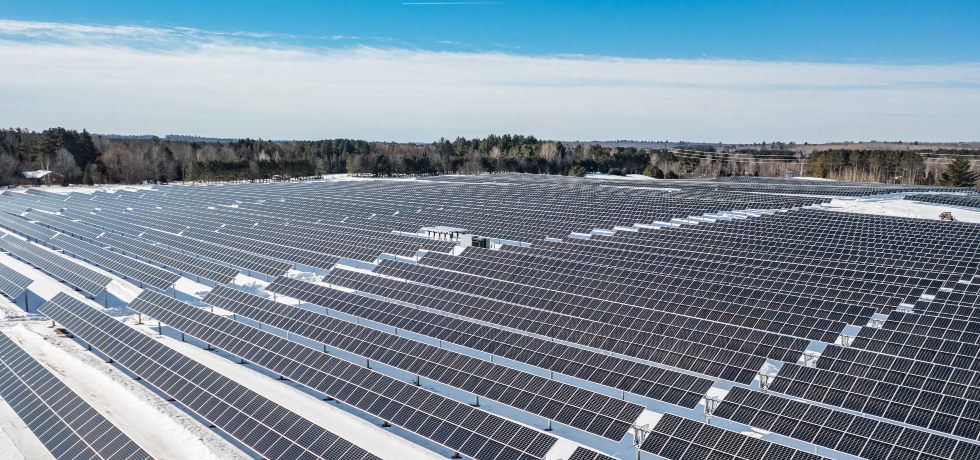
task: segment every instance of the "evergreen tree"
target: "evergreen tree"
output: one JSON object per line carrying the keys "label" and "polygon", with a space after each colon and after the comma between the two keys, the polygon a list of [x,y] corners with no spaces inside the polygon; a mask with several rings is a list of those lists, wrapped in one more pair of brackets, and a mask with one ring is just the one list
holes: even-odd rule
{"label": "evergreen tree", "polygon": [[955,157],[946,167],[937,180],[936,185],[958,187],[973,187],[976,183],[978,177],[977,173],[973,172],[969,163],[964,157]]}
{"label": "evergreen tree", "polygon": [[79,136],[74,149],[69,148],[79,166],[86,166],[98,159],[99,153],[89,133],[84,128],[82,132]]}
{"label": "evergreen tree", "polygon": [[643,174],[649,177],[659,179],[665,179],[665,174],[661,169],[655,165],[650,164],[644,171]]}
{"label": "evergreen tree", "polygon": [[94,181],[91,174],[91,169],[90,165],[86,164],[84,169],[83,184],[87,186],[91,186],[94,185]]}

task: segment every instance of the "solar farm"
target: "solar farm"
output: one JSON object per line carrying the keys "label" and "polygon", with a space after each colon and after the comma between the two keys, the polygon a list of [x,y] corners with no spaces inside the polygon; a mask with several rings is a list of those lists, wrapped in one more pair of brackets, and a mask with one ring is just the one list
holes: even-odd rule
{"label": "solar farm", "polygon": [[496,174],[399,179],[329,178],[311,181],[150,186],[108,189],[38,188],[9,190],[0,195],[0,455],[4,459],[244,459],[705,460],[967,460],[980,458],[980,198],[976,189],[742,177],[695,180]]}

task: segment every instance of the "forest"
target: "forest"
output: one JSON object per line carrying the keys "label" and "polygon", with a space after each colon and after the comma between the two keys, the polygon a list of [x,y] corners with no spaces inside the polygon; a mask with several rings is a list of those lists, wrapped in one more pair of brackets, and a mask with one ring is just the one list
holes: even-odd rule
{"label": "forest", "polygon": [[679,144],[669,150],[604,147],[596,143],[569,145],[522,135],[491,135],[481,139],[440,139],[430,144],[392,143],[345,139],[278,142],[248,139],[225,142],[211,142],[185,137],[179,139],[106,137],[57,127],[39,132],[22,129],[0,130],[0,186],[26,184],[22,172],[41,169],[54,171],[68,184],[91,185],[125,183],[191,181],[269,181],[337,174],[378,177],[515,172],[582,176],[587,173],[642,174],[658,178],[719,177],[737,175],[783,177],[790,168],[799,174],[840,180],[932,184],[945,164],[955,155],[975,159],[977,151],[963,151],[827,150],[803,154],[782,143],[762,144],[762,149],[743,149],[723,146]]}

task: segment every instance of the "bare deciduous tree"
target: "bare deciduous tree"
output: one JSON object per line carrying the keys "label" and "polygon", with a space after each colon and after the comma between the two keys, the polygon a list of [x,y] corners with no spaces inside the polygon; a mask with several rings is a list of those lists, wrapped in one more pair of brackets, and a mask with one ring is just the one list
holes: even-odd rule
{"label": "bare deciduous tree", "polygon": [[148,176],[149,171],[143,158],[132,150],[127,148],[118,147],[110,150],[102,155],[102,160],[111,175],[122,183],[135,183]]}
{"label": "bare deciduous tree", "polygon": [[69,183],[73,183],[82,175],[82,171],[78,166],[73,156],[66,148],[62,147],[57,152],[52,163],[52,171],[62,176],[63,180]]}

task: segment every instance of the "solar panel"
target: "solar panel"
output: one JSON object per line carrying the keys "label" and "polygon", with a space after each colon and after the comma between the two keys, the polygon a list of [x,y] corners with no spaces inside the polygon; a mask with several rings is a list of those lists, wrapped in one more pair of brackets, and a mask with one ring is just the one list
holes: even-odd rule
{"label": "solar panel", "polygon": [[21,295],[25,293],[28,287],[33,281],[32,279],[19,273],[6,265],[0,264],[0,291],[12,299],[16,299]]}
{"label": "solar panel", "polygon": [[0,238],[0,248],[18,258],[33,265],[89,294],[94,297],[101,293],[112,280],[112,278],[87,268],[77,263],[12,236],[8,235]]}
{"label": "solar panel", "polygon": [[447,342],[474,349],[545,369],[683,407],[694,409],[714,381],[646,364],[484,325],[419,309],[340,291],[294,279],[283,277],[267,287],[267,291],[295,298],[308,303]]}
{"label": "solar panel", "polygon": [[102,232],[94,227],[60,217],[36,211],[31,211],[26,214],[27,218],[47,227],[52,228],[78,238],[85,238],[92,240],[99,236]]}
{"label": "solar panel", "polygon": [[258,453],[268,459],[296,459],[301,458],[373,460],[377,457],[226,377],[184,356],[109,316],[63,293],[40,307],[40,311],[154,386]]}
{"label": "solar panel", "polygon": [[30,209],[29,207],[13,203],[7,202],[0,202],[0,211],[10,214],[14,215],[18,215],[22,214]]}
{"label": "solar panel", "polygon": [[130,238],[108,233],[100,236],[96,241],[117,250],[150,260],[162,265],[166,268],[172,268],[195,277],[210,280],[219,285],[223,285],[233,280],[240,272],[234,268],[197,258]]}
{"label": "solar panel", "polygon": [[279,261],[235,249],[223,247],[215,244],[192,239],[184,236],[170,234],[151,229],[142,234],[143,238],[163,244],[175,249],[205,257],[239,267],[248,271],[274,277],[279,277],[286,273],[292,268],[293,264]]}
{"label": "solar panel", "polygon": [[615,457],[610,456],[593,451],[583,447],[578,447],[567,460],[616,460]]}
{"label": "solar panel", "polygon": [[24,219],[12,216],[4,213],[0,213],[0,226],[9,230],[39,241],[45,242],[58,233],[31,223]]}
{"label": "solar panel", "polygon": [[[765,362],[765,356],[752,356],[742,351],[742,346],[751,346],[751,351],[761,354],[775,353],[779,358],[800,356],[809,342],[779,341],[777,337],[768,337],[759,332],[755,338],[749,331],[711,330],[709,324],[689,322],[687,318],[673,316],[663,319],[656,317],[643,318],[652,324],[639,331],[619,327],[587,318],[585,314],[573,316],[504,302],[493,302],[477,297],[466,298],[449,290],[454,277],[450,274],[439,283],[422,274],[413,277],[417,267],[407,263],[383,261],[376,270],[380,274],[406,279],[411,282],[389,279],[346,270],[334,270],[323,282],[330,284],[405,301],[407,296],[414,292],[423,298],[412,303],[498,325],[635,357],[742,383],[750,383]],[[741,339],[724,341],[728,350],[717,346],[720,337]],[[455,290],[468,290],[472,287],[460,281]],[[518,293],[510,290],[502,299],[513,299]],[[438,290],[426,285],[420,286],[414,283],[426,284],[433,283],[443,288]]]}
{"label": "solar panel", "polygon": [[477,460],[486,460],[512,458],[542,459],[556,442],[556,438],[394,378],[282,338],[275,335],[214,314],[151,291],[145,291],[129,305],[134,310],[158,319],[181,331],[304,385]]}
{"label": "solar panel", "polygon": [[360,356],[440,382],[567,425],[618,441],[622,439],[643,410],[643,406],[621,400],[552,380],[381,331],[283,304],[238,290],[224,287],[216,287],[204,298],[203,302]]}
{"label": "solar panel", "polygon": [[641,445],[642,450],[670,460],[693,459],[713,459],[717,458],[737,460],[817,460],[825,458],[814,454],[805,452],[690,419],[684,418],[669,413],[663,415]]}
{"label": "solar panel", "polygon": [[0,333],[0,396],[12,408],[56,459],[65,460],[82,458],[99,459],[152,459],[149,455],[103,416],[4,334]]}
{"label": "solar panel", "polygon": [[160,290],[168,290],[180,279],[180,275],[167,271],[88,243],[63,235],[59,235],[50,239],[48,243],[65,251],[77,257],[137,281],[141,284],[145,284]]}
{"label": "solar panel", "polygon": [[866,459],[889,458],[926,458],[959,459],[976,458],[980,453],[980,445],[913,428],[853,415],[846,412],[829,409],[799,401],[737,387],[731,390],[712,415],[764,430],[770,431],[792,438]]}

